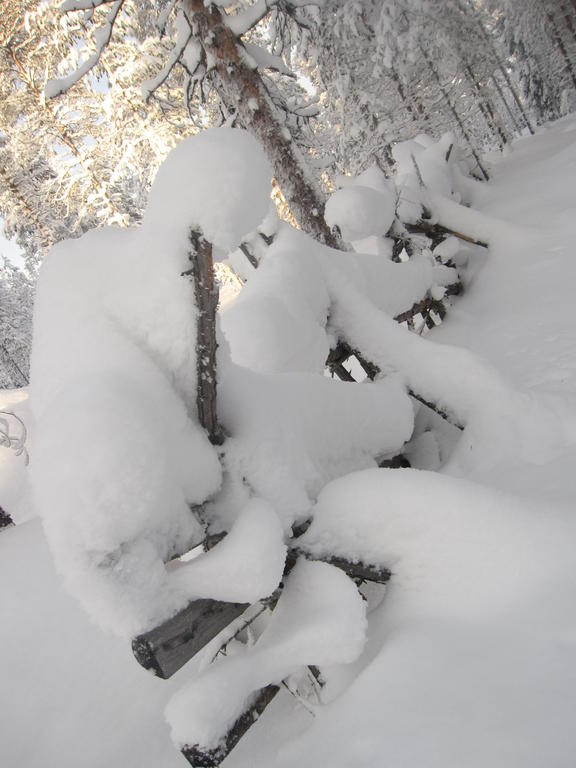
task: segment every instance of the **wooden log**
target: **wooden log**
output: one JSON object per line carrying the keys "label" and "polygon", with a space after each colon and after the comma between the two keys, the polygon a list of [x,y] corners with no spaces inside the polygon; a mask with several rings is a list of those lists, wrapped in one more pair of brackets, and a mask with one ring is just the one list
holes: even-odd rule
{"label": "wooden log", "polygon": [[209,599],[201,599],[192,602],[177,614],[160,625],[134,638],[132,642],[132,648],[135,658],[145,669],[150,670],[163,679],[168,679],[227,626],[248,608],[250,604],[225,602]]}
{"label": "wooden log", "polygon": [[[159,677],[168,679],[229,625],[246,611],[251,605],[247,603],[233,603],[208,599],[201,599],[192,602],[177,614],[161,624],[133,639],[132,648],[135,657],[139,664]],[[289,573],[300,555],[333,565],[346,573],[352,579],[385,583],[390,579],[390,572],[386,569],[363,563],[350,561],[342,557],[319,557],[312,555],[296,543],[289,547],[285,568],[285,576]],[[274,607],[280,597],[283,583],[269,597],[259,601],[264,606]]]}
{"label": "wooden log", "polygon": [[418,314],[420,314],[425,318],[430,311],[435,311],[440,317],[444,317],[446,313],[446,309],[442,302],[428,296],[416,303],[408,310],[398,315],[394,319],[399,323],[406,322]]}
{"label": "wooden log", "polygon": [[407,457],[402,454],[398,454],[390,459],[381,460],[377,465],[381,468],[410,468],[411,464]]}
{"label": "wooden log", "polygon": [[221,744],[217,747],[208,748],[199,744],[187,745],[182,749],[182,753],[193,768],[217,768],[237,744],[242,737],[257,720],[279,691],[279,685],[269,685],[259,691],[246,710],[236,721],[222,740]]}
{"label": "wooden log", "polygon": [[334,374],[342,381],[350,383],[356,383],[356,379],[352,375],[344,366],[343,364],[336,364],[329,370]]}
{"label": "wooden log", "polygon": [[435,224],[425,221],[421,221],[416,224],[405,224],[406,230],[410,233],[421,234],[425,234],[434,239],[435,237],[441,240],[450,235],[469,243],[475,245],[485,248],[489,248],[487,243],[476,239],[464,233],[456,231],[437,223]]}
{"label": "wooden log", "polygon": [[382,566],[377,566],[359,561],[355,562],[342,557],[334,556],[320,556],[310,553],[303,547],[299,547],[295,549],[297,553],[309,559],[326,563],[335,566],[347,574],[351,579],[355,580],[370,581],[381,584],[387,583],[390,579],[392,574],[390,570]]}
{"label": "wooden log", "polygon": [[258,261],[254,255],[250,250],[248,244],[244,242],[240,244],[239,248],[246,257],[251,265],[256,269],[260,266]]}
{"label": "wooden log", "polygon": [[435,404],[427,400],[423,397],[412,390],[408,390],[408,394],[434,412],[457,429],[463,431],[465,427],[461,424],[452,416]]}
{"label": "wooden log", "polygon": [[[372,380],[376,377],[379,372],[379,368],[370,362],[363,358],[359,352],[351,347],[345,342],[339,341],[335,348],[331,349],[327,358],[326,365],[329,369],[341,378],[340,371],[340,367],[350,356],[354,356],[365,372],[368,378]],[[342,380],[351,381],[351,377],[347,376]]]}
{"label": "wooden log", "polygon": [[10,515],[0,506],[0,528],[7,527],[13,525],[13,521]]}

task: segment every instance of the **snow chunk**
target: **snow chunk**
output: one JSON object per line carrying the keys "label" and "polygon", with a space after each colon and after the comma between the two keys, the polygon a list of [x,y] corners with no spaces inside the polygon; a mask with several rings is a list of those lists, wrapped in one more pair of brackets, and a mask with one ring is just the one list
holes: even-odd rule
{"label": "snow chunk", "polygon": [[191,227],[199,228],[210,242],[224,249],[231,249],[239,243],[244,235],[256,229],[268,212],[268,208],[272,170],[256,140],[244,130],[230,128],[220,128],[204,131],[181,142],[170,154],[159,170],[152,186],[145,218],[145,225],[161,233],[175,232],[186,237]]}
{"label": "snow chunk", "polygon": [[298,518],[305,517],[315,497],[325,483],[343,473],[376,465],[375,458],[397,452],[413,431],[413,408],[401,382],[395,375],[374,383],[350,384],[307,373],[260,374],[231,365],[221,367],[219,417],[231,436],[225,447],[227,468],[240,477],[244,477],[259,496],[267,499],[275,508],[287,529]]}
{"label": "snow chunk", "polygon": [[132,635],[171,615],[188,601],[186,592],[171,587],[163,562],[175,552],[185,551],[202,537],[202,528],[190,512],[189,504],[202,502],[220,486],[220,465],[204,435],[189,421],[184,406],[162,376],[132,350],[126,349],[126,362],[132,370],[101,373],[97,382],[84,378],[73,378],[38,419],[31,470],[37,506],[43,517],[47,536],[59,570],[63,573],[67,587],[102,626],[120,634]]}
{"label": "snow chunk", "polygon": [[369,187],[351,186],[339,190],[330,196],[326,204],[325,211],[325,220],[329,227],[338,226],[344,240],[349,242],[363,239],[372,235],[385,235],[389,230],[395,217],[395,196],[388,190],[377,191]]}
{"label": "snow chunk", "polygon": [[329,349],[329,344],[324,328],[328,314],[329,300],[321,268],[309,249],[309,239],[300,233],[289,232],[284,229],[269,249],[257,270],[250,275],[237,300],[221,313],[221,327],[230,345],[232,358],[237,364],[262,372],[311,371],[322,372]]}
{"label": "snow chunk", "polygon": [[171,575],[172,583],[181,587],[186,593],[214,599],[242,603],[251,603],[272,593],[282,578],[286,553],[286,547],[283,541],[283,530],[278,518],[270,504],[260,499],[252,499],[243,510],[227,536],[212,549],[189,562],[181,563]]}
{"label": "snow chunk", "polygon": [[365,293],[375,305],[384,310],[393,317],[410,309],[436,286],[450,285],[459,279],[456,270],[437,265],[434,260],[423,255],[413,257],[406,262],[396,263],[371,254],[358,254],[355,259],[363,275]]}
{"label": "snow chunk", "polygon": [[177,747],[198,744],[205,748],[216,748],[235,721],[249,705],[251,694],[269,684],[278,683],[303,665],[332,665],[352,662],[359,656],[364,646],[366,624],[364,603],[352,581],[334,566],[300,559],[289,576],[283,593],[266,629],[253,648],[215,664],[176,694],[166,707],[166,717],[172,729],[172,737]]}
{"label": "snow chunk", "polygon": [[313,511],[313,523],[300,540],[302,547],[313,555],[335,555],[390,568],[393,572],[387,604],[394,615],[433,612],[445,617],[451,614],[461,619],[505,613],[525,597],[533,598],[544,586],[563,583],[576,530],[573,521],[568,522],[564,515],[545,515],[514,497],[473,483],[419,470],[407,469],[361,471],[339,479],[324,488]]}

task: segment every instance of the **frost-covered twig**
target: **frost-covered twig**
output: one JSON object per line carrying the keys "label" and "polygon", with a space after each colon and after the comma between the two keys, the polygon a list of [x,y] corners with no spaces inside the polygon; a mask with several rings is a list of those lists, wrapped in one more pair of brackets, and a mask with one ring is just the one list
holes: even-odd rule
{"label": "frost-covered twig", "polygon": [[[169,55],[165,65],[159,73],[154,77],[142,83],[141,89],[144,101],[147,102],[157,89],[161,87],[166,81],[174,68],[178,62],[182,62],[193,36],[191,25],[184,13],[181,17],[181,22],[179,26],[177,39]],[[200,62],[200,46],[197,44],[192,46],[193,50],[185,67],[192,78]],[[194,62],[190,61],[193,56]]]}
{"label": "frost-covered twig", "polygon": [[[45,88],[45,95],[49,100],[65,93],[97,65],[105,49],[110,41],[116,20],[125,0],[116,0],[106,17],[104,25],[95,30],[94,35],[96,50],[88,59],[69,75],[63,78],[59,78],[48,81]],[[82,0],[80,3],[72,2],[68,4],[68,11],[85,9]],[[94,0],[94,7],[110,0]]]}
{"label": "frost-covered twig", "polygon": [[[4,447],[13,450],[16,456],[24,455],[26,466],[29,462],[29,457],[25,445],[27,438],[27,431],[24,422],[15,413],[4,411],[0,411],[0,447]],[[2,417],[9,417],[15,420],[20,427],[20,435],[12,435],[10,432],[10,423],[8,419]]]}

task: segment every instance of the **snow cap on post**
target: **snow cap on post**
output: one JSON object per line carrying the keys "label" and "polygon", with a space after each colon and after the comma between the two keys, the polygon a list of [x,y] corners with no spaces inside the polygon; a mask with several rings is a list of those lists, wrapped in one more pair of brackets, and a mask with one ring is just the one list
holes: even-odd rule
{"label": "snow cap on post", "polygon": [[363,239],[372,236],[382,236],[387,234],[393,222],[395,214],[395,195],[389,190],[378,191],[366,186],[348,186],[333,193],[326,203],[325,212],[325,220],[329,227],[338,226],[344,240],[350,242]]}
{"label": "snow cap on post", "polygon": [[265,217],[269,207],[272,170],[261,148],[255,139],[244,130],[228,128],[209,129],[181,142],[170,154],[159,169],[151,190],[144,225],[156,232],[188,233],[191,228],[200,230],[208,241],[224,249],[230,249],[238,245],[244,235],[256,229]]}

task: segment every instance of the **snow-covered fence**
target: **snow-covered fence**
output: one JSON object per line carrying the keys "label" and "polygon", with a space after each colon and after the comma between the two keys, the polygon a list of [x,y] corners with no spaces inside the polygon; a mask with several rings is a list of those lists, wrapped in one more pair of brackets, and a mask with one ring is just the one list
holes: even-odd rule
{"label": "snow-covered fence", "polygon": [[[168,679],[225,629],[246,612],[251,607],[249,603],[238,603],[206,599],[193,601],[182,610],[166,621],[133,639],[132,648],[136,659],[144,668],[150,670],[158,677]],[[391,574],[388,569],[375,567],[358,561],[353,562],[345,558],[327,555],[322,558],[314,557],[341,570],[358,583],[366,581],[383,584],[389,580]],[[288,575],[294,566],[299,556],[309,557],[305,547],[300,544],[298,535],[289,542],[289,548],[284,569],[284,578]],[[268,597],[258,602],[260,607],[273,609],[278,601],[281,587]],[[299,527],[298,534],[303,535],[309,522],[305,525]],[[204,552],[208,549],[204,544]]]}
{"label": "snow-covered fence", "polygon": [[[171,700],[167,713],[175,743],[197,765],[217,765],[275,694],[279,684],[306,667],[350,663],[360,657],[365,637],[365,606],[354,583],[361,579],[384,583],[391,577],[386,563],[370,562],[344,551],[310,550],[302,527],[313,518],[314,502],[327,484],[356,470],[405,465],[431,435],[416,433],[415,398],[462,430],[508,393],[496,375],[463,351],[434,345],[402,326],[441,319],[447,296],[459,290],[458,249],[441,231],[409,233],[406,226],[422,223],[425,205],[446,215],[446,226],[459,233],[457,213],[472,226],[470,237],[479,241],[490,222],[476,218],[463,206],[443,208],[431,193],[447,182],[447,153],[431,146],[410,151],[419,160],[401,184],[373,170],[338,193],[325,210],[353,250],[335,251],[282,223],[258,232],[267,217],[270,171],[253,141],[242,132],[225,129],[203,134],[179,146],[158,173],[142,226],[135,231],[103,230],[57,246],[43,268],[37,298],[38,329],[33,358],[32,402],[36,422],[33,478],[49,542],[68,585],[102,626],[131,639],[138,662],[161,677],[169,678],[202,649],[208,657],[229,641],[260,612],[268,618],[241,652],[209,666]],[[216,315],[217,295],[212,276],[212,251],[234,255],[239,242],[247,244],[238,257],[249,274],[237,299]],[[344,364],[354,353],[368,380],[357,386]],[[456,368],[471,373],[451,381],[445,374]],[[326,364],[345,382],[325,376]]]}

